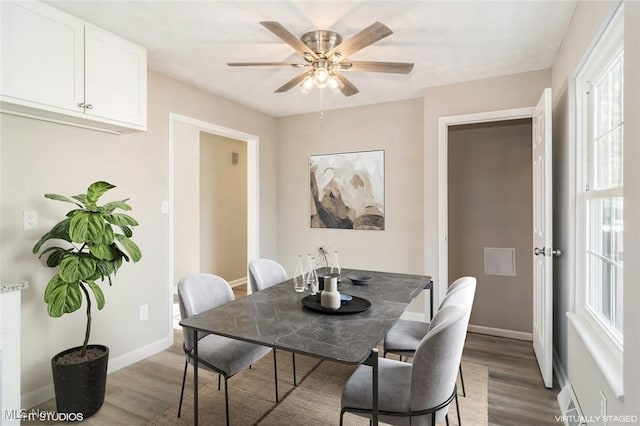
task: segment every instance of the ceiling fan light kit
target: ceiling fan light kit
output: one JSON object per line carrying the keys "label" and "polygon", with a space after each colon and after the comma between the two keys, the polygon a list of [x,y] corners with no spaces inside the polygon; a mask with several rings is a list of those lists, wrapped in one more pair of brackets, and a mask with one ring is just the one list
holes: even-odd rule
{"label": "ceiling fan light kit", "polygon": [[339,92],[346,96],[351,96],[358,93],[358,89],[343,75],[341,71],[377,72],[404,74],[410,73],[413,67],[413,63],[363,61],[349,61],[348,57],[366,47],[392,34],[391,30],[380,22],[376,22],[353,36],[343,41],[342,37],[336,32],[327,30],[316,30],[305,33],[299,39],[290,32],[279,23],[274,21],[262,21],[262,25],[301,54],[306,62],[302,64],[279,62],[256,62],[228,63],[228,66],[284,66],[309,69],[291,79],[274,92],[279,93],[286,92],[299,85],[303,93],[309,93],[315,88],[323,89],[328,87],[335,93]]}

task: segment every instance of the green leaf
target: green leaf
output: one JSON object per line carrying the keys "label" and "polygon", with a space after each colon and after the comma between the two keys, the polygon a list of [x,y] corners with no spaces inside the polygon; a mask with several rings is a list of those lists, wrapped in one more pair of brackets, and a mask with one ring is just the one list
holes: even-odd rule
{"label": "green leaf", "polygon": [[102,242],[102,236],[105,226],[101,215],[89,212],[80,212],[74,215],[70,220],[69,234],[73,242],[81,243],[92,242]]}
{"label": "green leaf", "polygon": [[64,282],[71,283],[87,279],[93,275],[96,269],[96,261],[91,257],[85,254],[79,254],[73,253],[65,256],[60,263],[59,274]]}
{"label": "green leaf", "polygon": [[91,254],[99,259],[104,260],[111,260],[115,257],[115,253],[110,246],[98,243],[89,243],[88,246]]}
{"label": "green leaf", "polygon": [[120,226],[139,226],[138,222],[132,217],[128,215],[124,214],[113,214],[111,215],[104,215],[104,219],[108,222],[115,225]]}
{"label": "green leaf", "polygon": [[40,254],[39,258],[42,258],[47,252],[52,252],[47,259],[46,264],[50,267],[54,267],[58,266],[60,262],[65,255],[71,251],[71,249],[65,249],[58,247],[49,247]]}
{"label": "green leaf", "polygon": [[104,307],[105,303],[105,298],[103,293],[100,287],[96,283],[92,281],[88,281],[87,283],[93,292],[94,295],[98,306],[99,311],[100,310]]}
{"label": "green leaf", "polygon": [[88,208],[90,204],[87,198],[86,194],[80,194],[70,197],[72,198],[76,200],[77,200],[83,204],[83,207]]}
{"label": "green leaf", "polygon": [[88,187],[86,197],[87,195],[87,201],[93,205],[95,205],[101,196],[110,189],[115,188],[115,186],[109,183],[103,181],[95,182]]}
{"label": "green leaf", "polygon": [[114,237],[114,232],[111,226],[110,226],[106,224],[104,226],[104,231],[102,234],[101,243],[105,245],[110,245],[114,242],[115,236]]}
{"label": "green leaf", "polygon": [[132,229],[127,226],[120,226],[120,228],[126,237],[130,238],[131,236],[132,238],[133,233]]}
{"label": "green leaf", "polygon": [[76,205],[80,207],[84,207],[82,205],[77,202],[73,199],[66,196],[61,195],[57,194],[45,194],[44,196],[49,199],[66,202],[75,204]]}
{"label": "green leaf", "polygon": [[70,218],[76,214],[78,214],[80,212],[84,212],[87,210],[83,209],[75,209],[68,212],[67,212],[66,216]]}
{"label": "green leaf", "polygon": [[137,245],[131,240],[127,237],[123,235],[119,234],[115,234],[115,238],[129,255],[134,263],[140,260],[142,256],[141,251]]}
{"label": "green leaf", "polygon": [[104,212],[108,213],[112,213],[115,209],[119,209],[118,208],[122,210],[129,211],[132,209],[131,207],[127,202],[129,199],[119,201],[115,201],[104,204],[101,208]]}
{"label": "green leaf", "polygon": [[45,291],[45,301],[48,306],[48,312],[51,317],[59,317],[66,313],[70,313],[79,309],[82,304],[82,294],[78,282],[71,283],[65,282],[56,274],[49,282]]}
{"label": "green leaf", "polygon": [[71,239],[69,235],[70,219],[66,218],[57,224],[48,232],[44,234],[41,238],[34,246],[32,250],[33,254],[37,253],[45,242],[51,239],[59,239],[71,242]]}

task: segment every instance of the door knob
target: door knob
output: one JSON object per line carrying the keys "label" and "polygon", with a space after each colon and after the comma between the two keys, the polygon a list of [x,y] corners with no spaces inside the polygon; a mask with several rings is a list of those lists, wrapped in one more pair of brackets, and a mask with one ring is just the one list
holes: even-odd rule
{"label": "door knob", "polygon": [[534,250],[534,255],[539,256],[539,255],[546,256],[560,256],[562,253],[560,249],[554,249],[542,247],[542,248],[535,247]]}

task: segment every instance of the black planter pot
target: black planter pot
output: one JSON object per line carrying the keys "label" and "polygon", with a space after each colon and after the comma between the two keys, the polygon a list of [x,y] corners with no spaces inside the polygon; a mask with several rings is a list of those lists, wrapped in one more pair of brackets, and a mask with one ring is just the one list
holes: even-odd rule
{"label": "black planter pot", "polygon": [[56,399],[57,411],[63,413],[82,415],[82,418],[86,418],[96,413],[103,405],[105,393],[109,350],[107,346],[97,345],[89,345],[88,349],[94,348],[104,350],[104,354],[96,359],[75,364],[61,364],[56,361],[59,357],[80,349],[80,347],[72,348],[59,353],[53,357],[51,361]]}

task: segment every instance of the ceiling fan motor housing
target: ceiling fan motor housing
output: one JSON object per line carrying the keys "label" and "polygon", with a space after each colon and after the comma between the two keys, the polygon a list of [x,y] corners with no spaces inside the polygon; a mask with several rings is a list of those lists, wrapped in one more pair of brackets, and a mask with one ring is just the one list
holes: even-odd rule
{"label": "ceiling fan motor housing", "polygon": [[305,33],[299,39],[314,52],[320,56],[324,56],[325,53],[331,50],[342,42],[342,38],[338,33],[328,30],[316,30]]}

